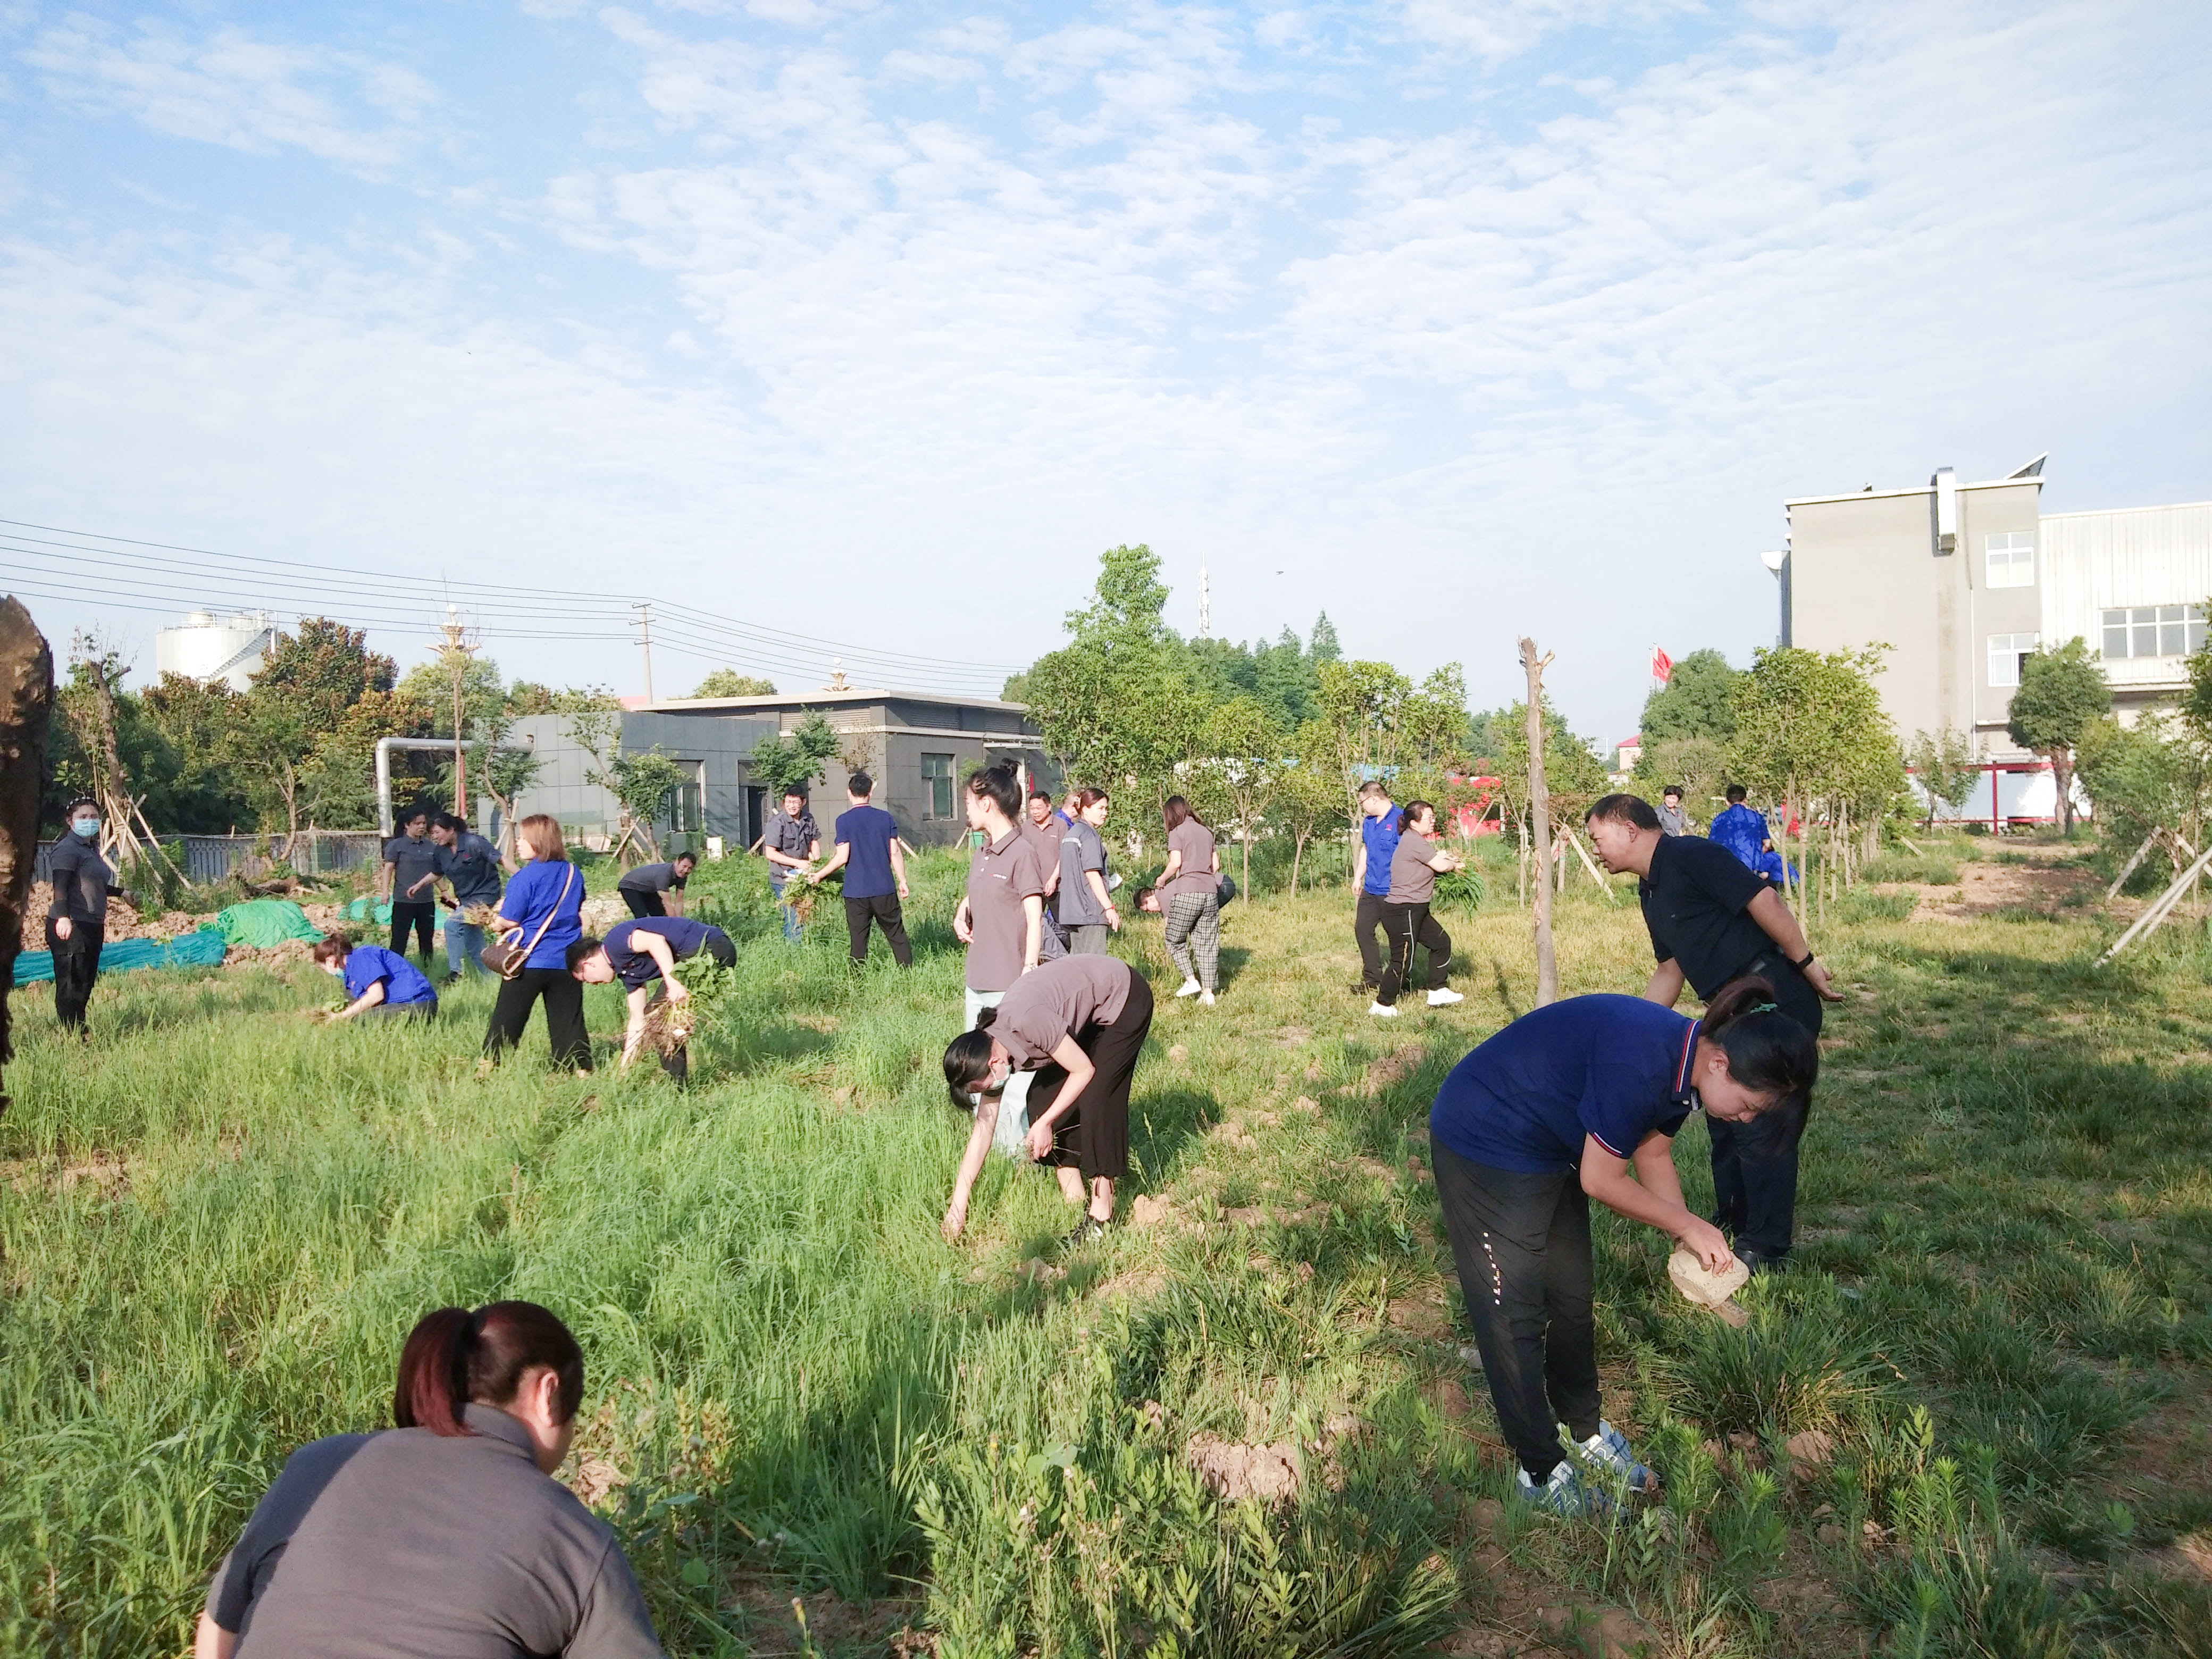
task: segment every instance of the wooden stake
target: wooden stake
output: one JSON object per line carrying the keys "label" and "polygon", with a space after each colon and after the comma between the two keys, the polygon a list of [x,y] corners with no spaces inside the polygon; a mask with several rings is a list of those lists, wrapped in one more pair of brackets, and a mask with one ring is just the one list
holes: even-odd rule
{"label": "wooden stake", "polygon": [[1553,835],[1548,789],[1543,768],[1542,672],[1553,658],[1548,654],[1540,657],[1534,640],[1524,635],[1519,641],[1520,659],[1527,678],[1527,730],[1529,750],[1529,793],[1532,823],[1531,838],[1535,860],[1534,932],[1538,979],[1535,1006],[1545,1006],[1558,1000],[1558,977],[1552,927],[1552,891]]}
{"label": "wooden stake", "polygon": [[2212,861],[2212,850],[2197,858],[2100,958],[2097,964],[2102,966],[2163,923]]}
{"label": "wooden stake", "polygon": [[1606,896],[1609,902],[1618,903],[1618,896],[1583,846],[1571,827],[1564,829],[1565,837],[1572,847],[1593,880]]}
{"label": "wooden stake", "polygon": [[2125,883],[2159,841],[2162,833],[2162,829],[2154,829],[2124,864],[2106,892],[2106,900],[2108,903],[2117,896]]}

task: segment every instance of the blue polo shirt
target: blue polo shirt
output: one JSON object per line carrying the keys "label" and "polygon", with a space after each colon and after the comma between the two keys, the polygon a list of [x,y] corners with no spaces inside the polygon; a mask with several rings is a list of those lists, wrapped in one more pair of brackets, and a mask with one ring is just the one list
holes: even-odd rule
{"label": "blue polo shirt", "polygon": [[1362,817],[1361,836],[1367,852],[1362,891],[1373,896],[1386,897],[1389,890],[1392,861],[1401,837],[1398,826],[1399,812],[1395,808],[1383,817]]}
{"label": "blue polo shirt", "polygon": [[834,832],[835,843],[850,849],[844,869],[843,894],[848,898],[863,898],[893,895],[897,889],[890,859],[890,846],[898,833],[896,819],[888,811],[871,805],[850,808],[837,817]]}
{"label": "blue polo shirt", "polygon": [[526,969],[566,970],[566,950],[581,937],[580,908],[586,894],[582,872],[570,861],[535,860],[525,864],[507,883],[499,911],[502,917],[522,931],[521,945],[538,941],[526,959]]}
{"label": "blue polo shirt", "polygon": [[610,963],[618,981],[628,989],[635,990],[661,976],[658,963],[636,940],[637,933],[659,934],[668,945],[672,956],[680,961],[697,954],[711,930],[709,925],[689,917],[636,918],[617,925],[605,937],[603,944]]}
{"label": "blue polo shirt", "polygon": [[1497,1169],[1525,1173],[1558,1173],[1578,1168],[1587,1135],[1626,1159],[1654,1131],[1674,1136],[1696,1101],[1690,1073],[1698,1021],[1643,998],[1597,994],[1565,1000],[1523,1015],[1473,1050],[1451,1071],[1436,1097],[1430,1120],[1432,1138],[1465,1158]]}
{"label": "blue polo shirt", "polygon": [[381,946],[358,944],[350,950],[345,960],[343,981],[349,1000],[358,1000],[374,983],[385,983],[384,1002],[386,1006],[436,1002],[435,994],[426,976],[406,959]]}

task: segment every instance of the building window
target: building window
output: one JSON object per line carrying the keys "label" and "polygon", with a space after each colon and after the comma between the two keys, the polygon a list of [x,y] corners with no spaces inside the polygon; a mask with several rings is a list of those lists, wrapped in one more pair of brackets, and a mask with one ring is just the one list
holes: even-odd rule
{"label": "building window", "polygon": [[2038,649],[2039,635],[2033,633],[1994,634],[1989,637],[1989,683],[1994,688],[2012,688],[2020,685],[2025,659]]}
{"label": "building window", "polygon": [[1986,585],[1990,588],[2033,586],[2034,581],[2033,532],[2017,532],[1989,535],[1985,539],[1986,565]]}
{"label": "building window", "polygon": [[954,794],[953,787],[954,755],[926,753],[921,756],[921,775],[924,787],[924,817],[930,818],[950,818],[953,814]]}
{"label": "building window", "polygon": [[2108,659],[2137,657],[2169,657],[2192,654],[2205,644],[2206,615],[2203,605],[2172,605],[2104,610],[2102,656]]}

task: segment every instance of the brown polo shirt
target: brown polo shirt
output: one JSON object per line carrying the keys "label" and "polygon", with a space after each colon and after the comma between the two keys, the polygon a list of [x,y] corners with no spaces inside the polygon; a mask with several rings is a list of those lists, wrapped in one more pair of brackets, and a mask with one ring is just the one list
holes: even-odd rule
{"label": "brown polo shirt", "polygon": [[1095,1025],[1111,1025],[1125,1010],[1130,991],[1133,970],[1127,963],[1109,955],[1069,956],[1043,965],[1018,979],[1000,1004],[989,1032],[1006,1047],[1018,1069],[1035,1070],[1045,1064],[1060,1042]]}
{"label": "brown polo shirt", "polygon": [[1056,816],[1048,816],[1045,823],[1040,826],[1029,820],[1025,815],[1021,827],[1036,845],[1039,858],[1040,875],[1047,890],[1054,889],[1060,862],[1060,842],[1066,830]]}
{"label": "brown polo shirt", "polygon": [[967,950],[965,982],[969,989],[987,993],[1005,991],[1023,975],[1026,939],[1025,897],[1042,896],[1044,888],[1036,837],[1018,826],[999,841],[977,850],[973,857],[966,889],[972,936]]}

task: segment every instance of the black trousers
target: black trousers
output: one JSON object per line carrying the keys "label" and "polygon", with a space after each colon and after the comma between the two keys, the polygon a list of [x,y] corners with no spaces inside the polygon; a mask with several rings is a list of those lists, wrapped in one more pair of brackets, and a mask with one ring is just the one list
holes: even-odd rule
{"label": "black trousers", "polygon": [[633,918],[661,917],[667,915],[661,893],[656,890],[640,890],[618,887],[618,892],[627,904]]}
{"label": "black trousers", "polygon": [[[1740,1249],[1771,1261],[1786,1257],[1794,1240],[1794,1208],[1798,1177],[1797,1138],[1803,1127],[1802,1114],[1792,1123],[1782,1112],[1771,1112],[1741,1124],[1706,1118],[1716,1199],[1715,1224],[1731,1234]],[[1730,978],[1754,973],[1774,984],[1777,1008],[1806,1026],[1817,1039],[1821,1030],[1824,1004],[1802,974],[1778,953],[1762,954]]]}
{"label": "black trousers", "polygon": [[404,957],[410,926],[419,940],[420,951],[426,967],[430,963],[436,925],[435,901],[404,902],[395,900],[392,905],[389,949]]}
{"label": "black trousers", "polygon": [[[1054,1126],[1054,1146],[1044,1164],[1078,1167],[1086,1184],[1096,1176],[1118,1179],[1127,1174],[1129,1100],[1133,1073],[1152,1020],[1155,1002],[1149,983],[1141,973],[1133,972],[1130,993],[1121,1016],[1110,1025],[1091,1024],[1074,1034],[1076,1042],[1094,1065],[1096,1073],[1072,1111]],[[1032,1124],[1052,1106],[1068,1078],[1065,1069],[1049,1060],[1036,1073],[1028,1096],[1028,1116]]]}
{"label": "black trousers", "polygon": [[1382,984],[1387,957],[1387,945],[1377,939],[1377,932],[1384,926],[1386,898],[1362,890],[1358,898],[1355,914],[1355,934],[1362,961],[1364,984],[1370,989]]}
{"label": "black trousers", "polygon": [[[715,963],[723,967],[733,965],[735,959],[734,945],[726,933],[718,927],[709,926],[701,947]],[[660,1064],[665,1073],[680,1084],[688,1081],[688,1046],[687,1042],[660,1056]]]}
{"label": "black trousers", "polygon": [[896,962],[902,969],[912,964],[912,947],[903,926],[902,902],[895,893],[863,897],[846,896],[843,901],[848,931],[851,961],[856,965],[864,963],[868,954],[871,923],[881,927]]}
{"label": "black trousers", "polygon": [[87,1010],[98,974],[98,960],[104,941],[104,926],[73,921],[70,937],[64,940],[57,936],[52,915],[46,922],[46,943],[53,958],[56,1017],[64,1027],[84,1032],[87,1027]]}
{"label": "black trousers", "polygon": [[551,1053],[555,1063],[586,1071],[592,1069],[583,1010],[583,986],[563,969],[525,969],[515,979],[501,981],[484,1043],[484,1054],[495,1058],[520,1041],[533,1007],[543,998]]}
{"label": "black trousers", "polygon": [[1466,1304],[1504,1437],[1531,1479],[1541,1484],[1564,1456],[1558,1433],[1563,1421],[1576,1441],[1585,1440],[1600,1431],[1601,1393],[1594,1339],[1592,1255],[1589,1205],[1574,1170],[1546,1175],[1512,1172],[1476,1164],[1432,1140],[1431,1149],[1437,1191]]}
{"label": "black trousers", "polygon": [[1414,987],[1413,953],[1416,944],[1428,950],[1429,989],[1441,989],[1446,987],[1453,944],[1445,930],[1433,919],[1428,904],[1383,903],[1382,909],[1391,952],[1376,999],[1383,1006],[1393,1006],[1402,990]]}
{"label": "black trousers", "polygon": [[356,1018],[382,1024],[418,1021],[426,1023],[435,1019],[438,1011],[437,999],[434,994],[428,1001],[408,1004],[380,1004],[364,1012]]}

